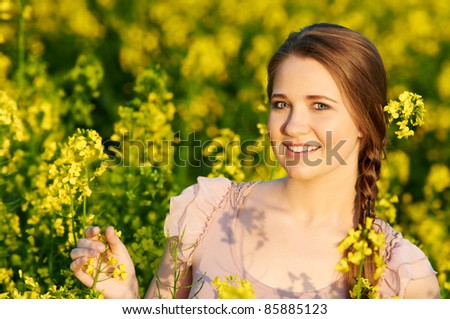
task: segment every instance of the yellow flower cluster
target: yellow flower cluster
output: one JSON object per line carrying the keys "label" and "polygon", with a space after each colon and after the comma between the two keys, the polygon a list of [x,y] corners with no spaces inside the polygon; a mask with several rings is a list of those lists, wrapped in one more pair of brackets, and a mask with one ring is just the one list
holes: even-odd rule
{"label": "yellow flower cluster", "polygon": [[172,166],[173,149],[170,144],[173,139],[172,123],[175,113],[175,106],[172,100],[174,95],[166,90],[166,76],[158,67],[150,68],[145,70],[136,81],[135,90],[141,97],[133,101],[132,106],[120,106],[118,110],[120,120],[114,124],[114,133],[111,138],[114,141],[121,142],[121,144],[118,156],[123,166],[135,166],[139,167],[150,166],[162,166],[169,170]]}
{"label": "yellow flower cluster", "polygon": [[379,297],[378,293],[379,287],[378,285],[372,285],[369,280],[365,278],[361,278],[361,286],[355,285],[353,287],[349,292],[352,299],[356,299],[358,298],[358,294],[363,295],[368,297],[368,299],[378,299]]}
{"label": "yellow flower cluster", "polygon": [[[89,185],[95,178],[103,174],[107,167],[100,164],[90,175],[89,170],[89,165],[95,161],[101,161],[108,158],[103,152],[102,140],[96,131],[78,129],[77,133],[68,138],[68,142],[61,147],[61,156],[54,161],[50,166],[49,171],[49,178],[52,182],[48,187],[49,192],[47,197],[43,203],[43,208],[49,211],[53,211],[62,212],[65,206],[73,207],[74,205],[82,203],[84,198],[91,196],[92,191]],[[71,213],[69,217],[73,217]]]}
{"label": "yellow flower cluster", "polygon": [[18,115],[18,110],[16,102],[4,91],[0,90],[0,158],[3,157],[9,158],[11,154],[10,153],[10,146],[12,141],[19,141],[17,142],[27,141],[29,138],[22,121]]}
{"label": "yellow flower cluster", "polygon": [[99,62],[93,56],[81,54],[77,59],[75,67],[67,74],[67,80],[74,82],[74,91],[77,93],[86,93],[93,97],[99,97],[100,93],[100,86],[103,80],[104,73],[103,68]]}
{"label": "yellow flower cluster", "polygon": [[427,196],[427,199],[431,199],[433,192],[437,193],[441,193],[450,187],[450,169],[447,165],[441,164],[433,164],[430,168],[424,188],[424,192]]}
{"label": "yellow flower cluster", "polygon": [[125,264],[122,264],[115,268],[112,274],[111,275],[112,278],[117,278],[117,277],[121,279],[121,280],[125,280],[128,276],[128,273],[124,270],[126,270],[126,268]]}
{"label": "yellow flower cluster", "polygon": [[225,276],[225,280],[221,281],[220,277],[216,276],[213,282],[213,286],[217,289],[219,299],[255,299],[256,297],[252,284],[248,280],[240,279],[238,275],[231,275]]}
{"label": "yellow flower cluster", "polygon": [[[14,285],[13,276],[13,272],[11,269],[1,268],[0,269],[0,286],[5,287],[4,291],[9,291],[13,289]],[[8,296],[8,292],[4,292],[6,293],[0,293],[0,299],[7,298]]]}
{"label": "yellow flower cluster", "polygon": [[398,128],[395,133],[399,139],[406,138],[414,135],[413,126],[421,126],[424,122],[425,106],[422,98],[423,97],[417,94],[406,91],[399,95],[399,101],[391,101],[384,107],[384,111],[388,113],[388,119],[389,123],[394,121]]}
{"label": "yellow flower cluster", "polygon": [[398,196],[396,195],[392,195],[392,196],[387,193],[379,195],[379,199],[377,202],[376,208],[377,216],[379,216],[390,223],[394,223],[396,218],[397,209],[395,208],[395,204],[399,202]]}
{"label": "yellow flower cluster", "polygon": [[[10,252],[16,250],[18,247],[17,237],[20,236],[20,220],[19,216],[8,211],[7,207],[2,201],[0,196],[0,216],[2,217],[0,223],[0,243],[6,245],[10,251]],[[6,256],[1,253],[0,252],[0,256]],[[1,273],[0,275],[0,284],[1,282]]]}
{"label": "yellow flower cluster", "polygon": [[224,176],[230,178],[238,183],[243,181],[245,178],[245,174],[242,170],[242,164],[240,158],[241,153],[240,136],[228,128],[220,129],[220,134],[213,139],[203,150],[203,155],[210,158],[213,158],[212,169],[208,177]]}
{"label": "yellow flower cluster", "polygon": [[[385,244],[384,234],[372,228],[374,218],[366,218],[366,223],[363,229],[362,225],[358,225],[358,229],[351,229],[349,232],[347,237],[338,245],[339,252],[346,253],[335,268],[337,271],[346,272],[350,271],[349,262],[360,267],[360,272],[357,279],[357,288],[351,288],[359,291],[358,297],[360,295],[363,282],[362,271],[362,267],[367,256],[372,256],[376,269],[373,277],[376,280],[380,278],[384,271],[385,267],[385,263],[381,253]],[[372,292],[375,293],[375,287],[372,287]]]}
{"label": "yellow flower cluster", "polygon": [[89,6],[86,0],[82,0],[73,2],[69,2],[61,0],[34,1],[32,6],[34,19],[36,22],[36,27],[40,30],[47,33],[58,33],[63,24],[67,32],[78,37],[82,37],[86,39],[95,39],[104,35],[105,31],[104,26],[100,24],[95,15],[89,8]]}

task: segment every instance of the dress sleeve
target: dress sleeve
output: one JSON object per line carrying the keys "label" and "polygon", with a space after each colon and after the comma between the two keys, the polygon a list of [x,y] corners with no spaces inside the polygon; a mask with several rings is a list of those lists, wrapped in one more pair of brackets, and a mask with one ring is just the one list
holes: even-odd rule
{"label": "dress sleeve", "polygon": [[382,228],[385,233],[386,245],[384,256],[386,264],[385,272],[380,283],[380,294],[385,298],[391,298],[396,297],[403,298],[407,287],[410,281],[419,279],[436,274],[428,258],[422,250],[408,240],[402,237],[403,236],[386,223]]}
{"label": "dress sleeve", "polygon": [[212,178],[198,177],[197,183],[183,190],[181,194],[170,199],[170,209],[169,213],[166,217],[164,230],[166,237],[173,238],[178,242],[178,258],[182,263],[186,263],[190,266],[192,262],[192,257],[199,243],[208,230],[209,222],[218,208],[220,208],[223,202],[227,197],[232,184],[230,180],[221,177],[217,178]]}

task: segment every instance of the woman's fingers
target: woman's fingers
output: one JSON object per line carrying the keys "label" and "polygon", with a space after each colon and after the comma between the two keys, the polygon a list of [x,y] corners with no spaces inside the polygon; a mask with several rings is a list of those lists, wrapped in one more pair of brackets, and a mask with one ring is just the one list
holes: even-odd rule
{"label": "woman's fingers", "polygon": [[73,248],[70,253],[70,257],[74,260],[78,258],[87,257],[87,258],[94,257],[98,254],[98,251],[94,249],[84,248]]}
{"label": "woman's fingers", "polygon": [[83,248],[96,250],[96,251],[101,253],[102,252],[105,250],[105,245],[102,243],[98,241],[90,239],[84,238],[80,238],[77,243],[77,248]]}
{"label": "woman's fingers", "polygon": [[88,259],[96,256],[100,253],[104,252],[106,248],[104,244],[98,241],[98,235],[100,232],[100,228],[96,226],[90,226],[85,231],[85,238],[80,238],[77,243],[77,247],[72,249],[70,253],[70,256],[73,261],[70,265],[70,268],[80,280],[84,283],[88,280],[89,275],[82,271],[82,267],[87,263]]}
{"label": "woman's fingers", "polygon": [[121,254],[125,253],[126,249],[125,246],[115,232],[113,226],[108,226],[105,231],[105,237],[109,244],[112,253],[115,254]]}
{"label": "woman's fingers", "polygon": [[83,256],[81,257],[75,258],[70,265],[70,269],[76,274],[76,273],[80,272],[84,264],[87,262],[88,258],[89,257]]}
{"label": "woman's fingers", "polygon": [[91,226],[85,229],[85,237],[89,239],[92,239],[97,240],[98,238],[97,236],[100,232],[100,228],[97,226]]}
{"label": "woman's fingers", "polygon": [[87,262],[88,258],[88,257],[84,256],[74,260],[70,265],[70,268],[76,277],[85,285],[89,287],[93,285],[93,277],[82,270],[83,265]]}

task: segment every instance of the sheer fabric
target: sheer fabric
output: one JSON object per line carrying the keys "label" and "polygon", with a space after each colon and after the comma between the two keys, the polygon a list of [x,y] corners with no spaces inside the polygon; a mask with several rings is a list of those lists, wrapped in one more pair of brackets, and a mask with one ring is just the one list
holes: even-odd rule
{"label": "sheer fabric", "polygon": [[[192,267],[194,285],[191,290],[190,295],[200,299],[217,298],[217,293],[211,284],[216,276],[223,278],[230,275],[237,275],[241,278],[249,280],[253,285],[257,298],[277,299],[282,298],[348,298],[348,291],[343,276],[338,277],[335,282],[328,286],[312,291],[297,292],[272,288],[260,282],[245,271],[239,251],[233,237],[233,226],[236,220],[240,204],[251,189],[257,182],[242,183],[238,184],[224,178],[212,178],[198,177],[197,183],[187,188],[179,195],[171,198],[170,211],[166,218],[165,227],[165,233],[172,237],[178,237],[180,241],[179,256],[180,261]],[[403,237],[386,222],[376,218],[373,225],[385,234],[386,247],[383,255],[386,262],[386,269],[379,282],[379,291],[382,298],[402,297],[409,282],[413,280],[436,274],[426,256],[419,248]]]}

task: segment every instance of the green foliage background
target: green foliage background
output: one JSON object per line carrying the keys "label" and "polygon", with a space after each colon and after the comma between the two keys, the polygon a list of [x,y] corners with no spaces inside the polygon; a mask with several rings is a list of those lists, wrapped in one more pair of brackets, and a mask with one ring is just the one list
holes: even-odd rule
{"label": "green foliage background", "polygon": [[[262,159],[269,155],[264,145],[267,108],[265,97],[266,65],[269,58],[290,32],[315,22],[339,23],[363,33],[377,45],[384,59],[389,79],[389,96],[394,100],[404,89],[423,95],[427,109],[425,122],[407,142],[392,139],[380,186],[378,213],[424,250],[438,273],[443,297],[448,298],[450,289],[449,158],[450,96],[450,2],[443,0],[366,1],[236,0],[186,1],[170,0],[0,0],[0,9],[0,234],[0,296],[7,298],[88,298],[90,293],[71,276],[69,252],[87,224],[114,225],[121,230],[135,262],[142,295],[152,277],[163,246],[162,227],[171,197],[195,181],[197,175],[226,176],[236,181],[274,178],[283,174],[278,168],[255,163],[243,163],[239,153],[215,149],[214,145],[239,145],[245,141],[253,141],[254,151]],[[106,172],[89,182],[92,194],[81,190],[83,200],[69,207],[54,190],[55,177],[50,172],[51,166],[61,162],[70,137],[77,133],[78,128],[95,130],[102,137],[105,150],[111,156]],[[80,175],[74,185],[79,185],[93,174],[99,164],[98,160],[86,164],[88,175]],[[202,158],[202,165],[184,165],[188,158],[191,164]]]}

